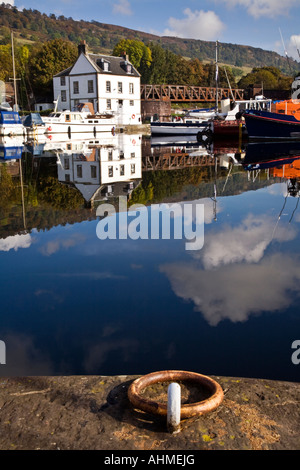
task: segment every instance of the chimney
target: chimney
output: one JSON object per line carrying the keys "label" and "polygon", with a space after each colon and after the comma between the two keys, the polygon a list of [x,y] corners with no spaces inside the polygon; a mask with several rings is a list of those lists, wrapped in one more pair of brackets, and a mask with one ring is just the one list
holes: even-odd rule
{"label": "chimney", "polygon": [[81,53],[86,54],[87,44],[86,46],[86,42],[84,39],[83,42],[82,40],[78,46],[78,57]]}
{"label": "chimney", "polygon": [[121,55],[121,56],[124,60],[128,62],[129,61],[129,57],[126,53],[126,51],[123,51]]}

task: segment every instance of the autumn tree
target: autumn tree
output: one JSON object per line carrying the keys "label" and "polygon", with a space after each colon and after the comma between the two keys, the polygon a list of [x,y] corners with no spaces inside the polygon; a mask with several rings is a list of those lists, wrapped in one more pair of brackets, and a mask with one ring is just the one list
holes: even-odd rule
{"label": "autumn tree", "polygon": [[114,47],[112,55],[120,57],[124,52],[128,56],[129,60],[136,69],[142,74],[149,68],[152,62],[152,57],[150,48],[141,41],[129,39],[123,39]]}
{"label": "autumn tree", "polygon": [[33,50],[29,60],[29,70],[33,87],[39,92],[45,94],[51,93],[53,89],[53,76],[73,65],[78,55],[77,47],[69,41],[61,39],[54,39],[54,40],[46,42],[38,46]]}
{"label": "autumn tree", "polygon": [[268,67],[253,68],[252,72],[243,77],[239,82],[239,87],[244,89],[249,87],[249,86],[258,84],[263,86],[264,89],[290,89],[292,81],[293,81],[292,77],[288,77],[281,72],[278,68],[272,66]]}

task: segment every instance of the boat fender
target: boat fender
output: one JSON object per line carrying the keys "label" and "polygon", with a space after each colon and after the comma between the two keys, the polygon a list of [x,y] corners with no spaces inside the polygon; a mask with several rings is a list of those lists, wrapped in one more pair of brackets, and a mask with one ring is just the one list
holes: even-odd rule
{"label": "boat fender", "polygon": [[47,129],[48,131],[52,131],[52,127],[50,125]]}
{"label": "boat fender", "polygon": [[135,114],[133,114],[132,117],[132,119],[135,119]]}

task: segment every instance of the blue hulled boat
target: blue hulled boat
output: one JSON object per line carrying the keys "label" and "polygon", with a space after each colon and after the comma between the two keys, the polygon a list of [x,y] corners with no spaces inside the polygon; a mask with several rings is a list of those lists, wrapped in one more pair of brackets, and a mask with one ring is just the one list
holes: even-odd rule
{"label": "blue hulled boat", "polygon": [[294,116],[285,114],[251,110],[244,113],[245,122],[249,140],[300,140],[300,120],[297,120]]}
{"label": "blue hulled boat", "polygon": [[25,134],[25,130],[18,112],[14,111],[0,109],[0,136],[18,136],[23,135]]}

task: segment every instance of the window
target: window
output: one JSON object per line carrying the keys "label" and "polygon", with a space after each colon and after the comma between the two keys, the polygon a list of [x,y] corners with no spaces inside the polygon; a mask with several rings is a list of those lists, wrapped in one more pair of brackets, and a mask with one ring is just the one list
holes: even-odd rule
{"label": "window", "polygon": [[60,85],[62,86],[66,86],[66,78],[67,77],[63,76],[61,77],[60,78]]}
{"label": "window", "polygon": [[107,99],[106,102],[106,109],[111,110],[111,99]]}
{"label": "window", "polygon": [[130,106],[134,106],[134,100],[130,100]]}
{"label": "window", "polygon": [[62,102],[66,102],[67,100],[66,90],[61,90],[61,100]]}
{"label": "window", "polygon": [[73,93],[75,94],[79,94],[79,83],[78,81],[74,81],[73,84]]}
{"label": "window", "polygon": [[134,84],[133,83],[129,83],[129,93],[132,94],[134,93]]}
{"label": "window", "polygon": [[77,165],[77,176],[78,178],[82,178],[82,165]]}
{"label": "window", "polygon": [[124,165],[120,165],[120,176],[123,176],[125,173],[125,166]]}
{"label": "window", "polygon": [[108,60],[101,59],[97,59],[97,61],[96,62],[99,67],[104,71],[109,72],[110,70],[110,62],[106,61]]}
{"label": "window", "polygon": [[135,152],[132,152],[131,154],[131,158],[135,158]]}
{"label": "window", "polygon": [[66,158],[64,160],[64,168],[65,170],[69,170],[70,169],[69,160],[70,159]]}
{"label": "window", "polygon": [[88,80],[88,93],[93,93],[94,91],[94,84],[93,80]]}
{"label": "window", "polygon": [[131,174],[134,174],[135,172],[135,164],[131,164]]}
{"label": "window", "polygon": [[108,169],[108,175],[109,177],[113,177],[113,166],[109,166]]}
{"label": "window", "polygon": [[111,161],[112,161],[113,154],[112,150],[109,150],[108,153],[108,160]]}
{"label": "window", "polygon": [[106,81],[106,92],[110,93],[111,91],[111,82],[110,81]]}
{"label": "window", "polygon": [[70,182],[70,174],[65,174],[65,182]]}
{"label": "window", "polygon": [[97,167],[94,165],[92,165],[91,168],[91,178],[96,178],[97,176]]}
{"label": "window", "polygon": [[122,82],[118,82],[118,93],[122,93],[123,91],[123,89]]}

